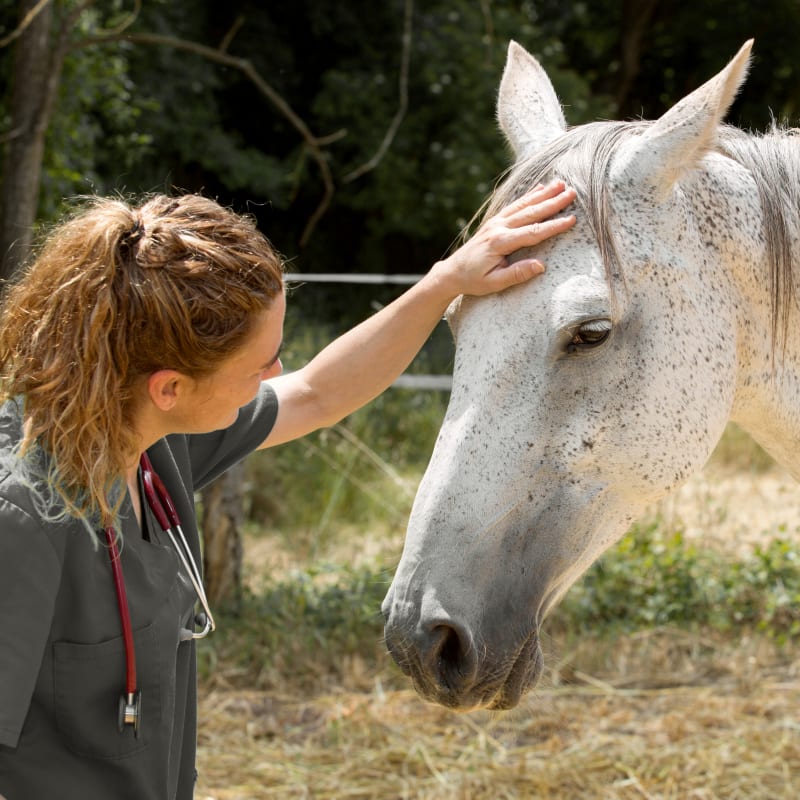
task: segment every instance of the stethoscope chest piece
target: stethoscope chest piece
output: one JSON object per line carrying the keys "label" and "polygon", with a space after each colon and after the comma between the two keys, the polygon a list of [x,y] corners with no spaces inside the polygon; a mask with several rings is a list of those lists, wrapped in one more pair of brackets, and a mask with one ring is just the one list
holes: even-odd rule
{"label": "stethoscope chest piece", "polygon": [[141,715],[141,692],[137,691],[132,693],[122,694],[119,699],[118,726],[120,733],[128,726],[133,726],[134,735],[137,739],[139,734]]}

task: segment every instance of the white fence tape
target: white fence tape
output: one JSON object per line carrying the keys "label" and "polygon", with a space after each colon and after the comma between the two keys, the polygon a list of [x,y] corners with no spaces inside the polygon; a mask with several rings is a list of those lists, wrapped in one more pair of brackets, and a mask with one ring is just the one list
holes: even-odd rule
{"label": "white fence tape", "polygon": [[367,284],[388,284],[413,285],[421,279],[422,275],[398,274],[393,275],[385,274],[341,274],[299,273],[288,273],[284,275],[285,280],[292,283],[315,282],[340,283]]}
{"label": "white fence tape", "polygon": [[[414,285],[423,275],[399,274],[392,275],[386,274],[339,274],[317,273],[288,273],[283,276],[288,283],[337,283]],[[425,375],[407,373],[402,375],[393,383],[392,387],[418,390],[423,391],[450,391],[452,386],[452,377],[448,375]]]}

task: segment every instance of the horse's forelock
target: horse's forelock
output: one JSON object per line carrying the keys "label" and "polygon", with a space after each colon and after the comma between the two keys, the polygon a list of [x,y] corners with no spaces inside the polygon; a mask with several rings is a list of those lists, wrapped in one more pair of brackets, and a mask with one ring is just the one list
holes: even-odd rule
{"label": "horse's forelock", "polygon": [[612,293],[617,285],[624,284],[624,275],[611,224],[610,180],[609,176],[612,160],[621,143],[642,131],[650,122],[591,122],[571,128],[544,148],[516,163],[508,172],[489,200],[486,216],[490,216],[538,184],[545,184],[559,177],[577,192],[576,203],[589,222],[600,251],[608,283]]}

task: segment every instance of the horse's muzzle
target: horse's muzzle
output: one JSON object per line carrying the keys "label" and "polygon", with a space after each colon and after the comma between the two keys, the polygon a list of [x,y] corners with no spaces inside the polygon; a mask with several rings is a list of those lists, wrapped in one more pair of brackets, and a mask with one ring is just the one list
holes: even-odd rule
{"label": "horse's muzzle", "polygon": [[542,657],[537,634],[535,630],[509,652],[513,654],[500,661],[495,660],[490,649],[477,643],[474,635],[466,625],[446,616],[438,616],[427,620],[423,617],[412,627],[398,610],[385,605],[385,641],[387,648],[403,672],[410,676],[417,692],[425,699],[450,708],[463,711],[484,708],[499,710],[512,708],[517,705],[522,695],[536,684],[542,672]]}

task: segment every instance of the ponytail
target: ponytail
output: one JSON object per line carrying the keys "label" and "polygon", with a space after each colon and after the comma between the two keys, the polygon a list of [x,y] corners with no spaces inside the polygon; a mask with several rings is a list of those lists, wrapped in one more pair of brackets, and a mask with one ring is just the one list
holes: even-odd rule
{"label": "ponytail", "polygon": [[40,449],[48,456],[47,486],[62,500],[66,515],[98,518],[101,524],[113,522],[124,494],[118,489],[127,462],[138,447],[132,425],[134,389],[141,378],[164,367],[195,377],[207,376],[243,344],[258,313],[268,308],[283,286],[281,258],[248,217],[241,216],[200,195],[169,197],[157,194],[136,208],[119,199],[91,198],[86,207],[51,231],[33,262],[7,294],[0,310],[0,399],[22,397],[26,422],[21,455]]}

